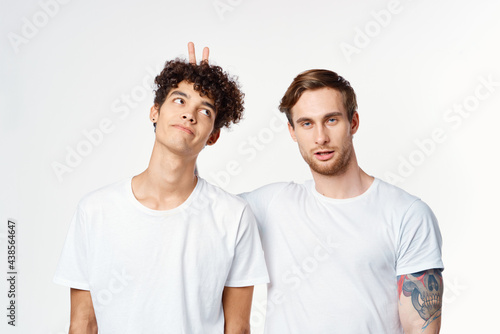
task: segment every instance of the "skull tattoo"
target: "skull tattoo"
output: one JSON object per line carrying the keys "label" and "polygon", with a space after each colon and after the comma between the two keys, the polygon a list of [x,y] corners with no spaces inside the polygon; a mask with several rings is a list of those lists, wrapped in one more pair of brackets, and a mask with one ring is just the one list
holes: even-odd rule
{"label": "skull tattoo", "polygon": [[422,319],[429,320],[431,316],[441,309],[443,289],[443,281],[440,269],[433,269],[406,275],[403,283],[402,290],[403,294],[407,297],[411,297],[412,304]]}

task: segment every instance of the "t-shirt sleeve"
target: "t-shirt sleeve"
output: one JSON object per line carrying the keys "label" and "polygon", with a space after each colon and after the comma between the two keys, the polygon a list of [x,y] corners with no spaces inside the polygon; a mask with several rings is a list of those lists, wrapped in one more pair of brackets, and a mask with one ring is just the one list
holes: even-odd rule
{"label": "t-shirt sleeve", "polygon": [[415,200],[407,211],[402,221],[399,236],[399,240],[396,271],[398,276],[435,268],[444,269],[441,251],[442,243],[442,239],[437,220],[432,211],[427,204],[420,200]]}
{"label": "t-shirt sleeve", "polygon": [[269,206],[275,197],[286,185],[286,183],[276,183],[274,184],[267,185],[253,191],[239,194],[238,196],[242,198],[247,201],[258,222],[260,226],[265,223],[265,220]]}
{"label": "t-shirt sleeve", "polygon": [[229,287],[240,287],[268,283],[269,279],[268,275],[261,243],[255,218],[248,205],[244,206],[235,242],[235,249],[232,263],[225,285]]}
{"label": "t-shirt sleeve", "polygon": [[82,290],[90,290],[88,275],[87,259],[88,251],[88,237],[84,211],[79,204],[73,217],[56,271],[53,281],[54,283]]}

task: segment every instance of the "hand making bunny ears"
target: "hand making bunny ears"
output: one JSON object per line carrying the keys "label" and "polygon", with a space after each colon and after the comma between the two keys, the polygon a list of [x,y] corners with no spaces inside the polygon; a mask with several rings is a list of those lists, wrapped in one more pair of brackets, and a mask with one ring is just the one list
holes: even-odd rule
{"label": "hand making bunny ears", "polygon": [[[195,47],[193,42],[189,42],[188,45],[189,62],[193,64],[196,64],[196,58],[195,51]],[[202,61],[199,63],[207,62],[208,64],[209,53],[209,49],[208,47],[204,47],[202,57]]]}

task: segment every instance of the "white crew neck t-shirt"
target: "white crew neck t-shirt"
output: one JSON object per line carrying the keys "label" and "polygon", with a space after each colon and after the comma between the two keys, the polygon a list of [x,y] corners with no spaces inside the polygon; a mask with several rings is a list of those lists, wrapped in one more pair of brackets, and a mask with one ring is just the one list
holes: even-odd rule
{"label": "white crew neck t-shirt", "polygon": [[130,178],[89,193],[81,200],[72,221],[54,279],[55,283],[78,289],[90,290],[100,334],[175,333],[224,333],[224,318],[222,304],[223,286],[234,287],[250,286],[269,282],[261,244],[254,216],[245,201],[222,190],[199,178],[196,187],[186,201],[174,209],[163,211],[152,210],[141,204],[133,195]]}
{"label": "white crew neck t-shirt", "polygon": [[258,222],[270,277],[265,330],[266,334],[302,334],[306,333],[323,334],[384,334],[403,333],[398,312],[397,276],[434,268],[443,268],[441,257],[441,237],[436,218],[428,206],[419,199],[394,186],[375,178],[369,189],[359,196],[347,199],[332,199],[318,193],[312,180],[303,184],[289,183],[275,183],[241,195],[250,204]]}

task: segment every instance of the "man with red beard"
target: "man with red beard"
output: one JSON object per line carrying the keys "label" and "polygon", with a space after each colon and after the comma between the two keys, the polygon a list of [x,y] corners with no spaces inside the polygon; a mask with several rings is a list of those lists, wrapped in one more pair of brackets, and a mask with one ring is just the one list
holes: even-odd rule
{"label": "man with red beard", "polygon": [[309,70],[296,77],[281,100],[280,111],[286,114],[290,133],[311,171],[313,179],[302,184],[291,183],[275,183],[241,195],[249,202],[258,221],[271,282],[268,286],[266,333],[329,333],[439,333],[443,288],[441,250],[441,237],[437,221],[431,210],[424,202],[400,189],[364,172],[358,165],[352,139],[360,126],[355,93],[348,81],[330,70]]}

